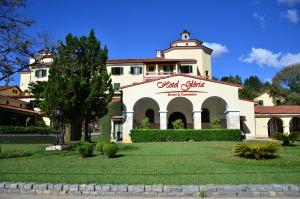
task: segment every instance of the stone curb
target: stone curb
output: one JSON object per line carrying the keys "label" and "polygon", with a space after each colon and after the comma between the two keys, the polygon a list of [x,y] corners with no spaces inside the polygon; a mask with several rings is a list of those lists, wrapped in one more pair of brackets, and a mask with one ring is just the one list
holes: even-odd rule
{"label": "stone curb", "polygon": [[219,196],[234,197],[300,197],[300,184],[279,184],[259,185],[217,185],[213,184],[203,185],[165,185],[161,184],[147,185],[132,185],[120,184],[116,185],[108,184],[64,184],[42,183],[41,184],[24,182],[0,182],[0,193],[44,194],[53,195],[59,194],[68,195],[100,196],[120,196],[124,197],[129,196],[138,196],[161,197],[175,197],[190,196],[199,198],[204,197],[215,197]]}

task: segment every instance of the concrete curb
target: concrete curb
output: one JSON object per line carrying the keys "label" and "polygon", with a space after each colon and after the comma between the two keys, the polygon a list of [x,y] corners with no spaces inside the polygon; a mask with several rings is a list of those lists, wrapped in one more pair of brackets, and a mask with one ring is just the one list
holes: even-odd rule
{"label": "concrete curb", "polygon": [[300,197],[300,184],[285,184],[255,185],[216,185],[212,184],[206,185],[164,185],[160,184],[150,185],[131,185],[121,184],[117,185],[107,184],[64,184],[42,183],[14,182],[16,183],[8,182],[0,182],[0,193],[42,194],[53,195],[67,195],[100,196],[122,196],[120,197],[132,196],[167,197],[180,197],[187,196],[200,198],[203,197],[218,197],[222,196],[227,197],[281,197]]}

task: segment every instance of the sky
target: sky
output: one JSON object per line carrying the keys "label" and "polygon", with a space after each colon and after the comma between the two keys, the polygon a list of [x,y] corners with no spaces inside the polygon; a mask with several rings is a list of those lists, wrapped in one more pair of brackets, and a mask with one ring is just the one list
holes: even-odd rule
{"label": "sky", "polygon": [[[109,48],[109,58],[144,58],[155,57],[156,50],[169,48],[170,42],[180,38],[180,33],[186,28],[191,34],[191,38],[202,40],[206,46],[214,49],[212,60],[212,74],[219,78],[230,75],[239,75],[244,79],[252,75],[256,75],[265,81],[270,81],[275,74],[286,66],[300,61],[300,0],[209,0],[205,1],[195,0],[184,1],[170,0],[112,0],[108,1],[100,0],[28,0],[28,6],[22,11],[25,16],[35,19],[36,24],[27,31],[34,36],[37,32],[46,32],[52,35],[55,40],[63,40],[68,33],[79,36],[88,34],[91,29],[95,30],[97,38]],[[14,76],[14,80],[10,85],[19,85],[19,74]]]}

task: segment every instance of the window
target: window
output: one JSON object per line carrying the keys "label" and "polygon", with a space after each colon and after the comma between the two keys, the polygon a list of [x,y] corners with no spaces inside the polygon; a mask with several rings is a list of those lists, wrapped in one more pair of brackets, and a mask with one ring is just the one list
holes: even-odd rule
{"label": "window", "polygon": [[12,92],[15,94],[19,93],[18,92],[17,90],[13,89],[12,88]]}
{"label": "window", "polygon": [[173,73],[173,66],[164,66],[164,73],[168,73],[169,74]]}
{"label": "window", "polygon": [[130,74],[134,75],[138,75],[142,74],[142,67],[131,67]]}
{"label": "window", "polygon": [[120,83],[114,83],[113,86],[114,90],[118,90],[120,87]]}
{"label": "window", "polygon": [[258,100],[258,104],[260,105],[264,105],[263,100]]}
{"label": "window", "polygon": [[9,101],[6,101],[6,105],[9,105]]}
{"label": "window", "polygon": [[111,74],[114,75],[122,75],[123,73],[123,68],[121,67],[112,67],[111,70]]}
{"label": "window", "polygon": [[154,123],[155,120],[154,111],[153,109],[150,109],[146,110],[145,116],[149,118],[149,122],[152,123]]}
{"label": "window", "polygon": [[154,72],[155,70],[154,66],[150,66],[149,68],[149,72]]}
{"label": "window", "polygon": [[22,108],[22,104],[20,104],[20,108]]}
{"label": "window", "polygon": [[180,69],[181,73],[192,73],[193,71],[193,67],[190,65],[186,65],[188,66],[181,66]]}
{"label": "window", "polygon": [[36,70],[35,73],[35,77],[39,78],[44,77],[48,76],[47,75],[47,70],[45,69],[38,69],[40,70]]}

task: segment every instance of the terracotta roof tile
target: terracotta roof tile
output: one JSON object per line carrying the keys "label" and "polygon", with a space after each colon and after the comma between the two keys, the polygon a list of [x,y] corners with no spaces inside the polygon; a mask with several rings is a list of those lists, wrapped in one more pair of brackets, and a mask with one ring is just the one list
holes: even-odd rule
{"label": "terracotta roof tile", "polygon": [[130,63],[155,63],[178,62],[196,62],[196,60],[194,59],[175,59],[157,58],[142,58],[140,59],[111,59],[107,60],[107,64],[113,64]]}
{"label": "terracotta roof tile", "polygon": [[255,114],[300,114],[300,106],[293,105],[295,106],[289,105],[291,106],[255,106]]}

